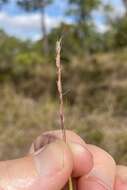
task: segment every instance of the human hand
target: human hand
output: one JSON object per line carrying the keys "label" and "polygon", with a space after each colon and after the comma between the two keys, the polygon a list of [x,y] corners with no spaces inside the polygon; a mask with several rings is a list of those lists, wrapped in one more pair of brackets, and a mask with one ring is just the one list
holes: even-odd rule
{"label": "human hand", "polygon": [[[26,157],[15,160],[9,161],[0,161],[0,184],[1,190],[60,190],[64,187],[68,180],[71,175],[75,182],[76,190],[127,190],[127,168],[124,166],[116,166],[115,162],[111,156],[106,152],[98,147],[91,145],[86,144],[80,137],[71,131],[67,131],[67,146],[61,139],[61,131],[54,131],[45,133],[36,139],[31,147],[30,152]],[[47,145],[45,144],[50,143]]]}

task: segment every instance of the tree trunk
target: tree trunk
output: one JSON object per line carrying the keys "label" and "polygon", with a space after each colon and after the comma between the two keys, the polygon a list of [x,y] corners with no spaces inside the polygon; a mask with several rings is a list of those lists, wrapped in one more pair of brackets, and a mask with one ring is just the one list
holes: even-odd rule
{"label": "tree trunk", "polygon": [[123,1],[125,8],[125,13],[127,16],[127,0],[123,0]]}
{"label": "tree trunk", "polygon": [[46,56],[47,55],[49,54],[49,47],[47,35],[47,31],[45,17],[45,8],[43,7],[41,11],[41,22],[42,36],[43,50]]}

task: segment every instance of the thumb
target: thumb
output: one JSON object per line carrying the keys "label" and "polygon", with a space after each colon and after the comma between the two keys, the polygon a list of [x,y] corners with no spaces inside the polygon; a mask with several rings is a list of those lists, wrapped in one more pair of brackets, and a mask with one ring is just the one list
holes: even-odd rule
{"label": "thumb", "polygon": [[0,187],[4,189],[5,190],[9,189],[16,190],[18,189],[23,190],[40,190],[44,189],[51,190],[58,190],[63,188],[72,172],[73,164],[72,156],[71,152],[65,143],[59,140],[45,146],[44,147],[33,154],[21,159],[11,161],[1,162],[0,163]]}
{"label": "thumb", "polygon": [[40,176],[39,187],[40,185],[41,189],[54,190],[58,190],[62,188],[66,183],[68,180],[68,179],[72,172],[73,164],[71,152],[70,153],[69,149],[65,143],[59,140],[60,141],[56,141],[50,144],[45,146],[42,150],[36,153],[35,154],[35,164]]}

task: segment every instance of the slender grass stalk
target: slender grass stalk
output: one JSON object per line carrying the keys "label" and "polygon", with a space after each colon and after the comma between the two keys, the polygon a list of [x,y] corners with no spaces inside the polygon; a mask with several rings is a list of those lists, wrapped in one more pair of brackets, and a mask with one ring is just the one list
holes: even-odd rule
{"label": "slender grass stalk", "polygon": [[71,177],[69,179],[69,190],[73,190],[73,185]]}
{"label": "slender grass stalk", "polygon": [[63,139],[66,143],[66,132],[64,122],[64,110],[63,106],[64,108],[63,99],[62,84],[62,74],[61,59],[61,45],[62,39],[59,39],[61,40],[57,41],[56,46],[56,60],[57,74],[58,78],[57,82],[58,94],[59,92],[60,106],[59,112],[60,118],[60,124],[62,131]]}
{"label": "slender grass stalk", "polygon": [[[67,142],[66,135],[66,131],[64,123],[64,107],[63,98],[62,83],[62,74],[61,59],[61,45],[62,39],[61,39],[57,41],[56,46],[56,59],[57,75],[58,79],[57,80],[57,85],[59,97],[60,103],[59,116],[60,114],[60,125],[62,132],[63,139],[65,142],[66,144]],[[68,187],[68,190],[73,190],[73,185],[71,177],[69,179],[68,185],[69,183]]]}

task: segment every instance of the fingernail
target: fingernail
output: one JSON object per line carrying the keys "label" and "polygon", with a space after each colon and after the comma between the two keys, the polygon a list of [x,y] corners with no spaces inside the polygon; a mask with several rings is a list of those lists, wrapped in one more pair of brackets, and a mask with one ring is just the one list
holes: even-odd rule
{"label": "fingernail", "polygon": [[56,141],[52,143],[45,146],[34,154],[34,158],[36,167],[38,172],[39,172],[39,175],[44,176],[51,176],[63,169],[64,165],[64,151],[63,146],[65,146],[63,142],[61,141]]}
{"label": "fingernail", "polygon": [[100,183],[102,182],[97,182],[96,179],[88,179],[90,178],[86,179],[85,183],[84,184],[84,189],[93,190],[112,190],[108,188],[103,184]]}

